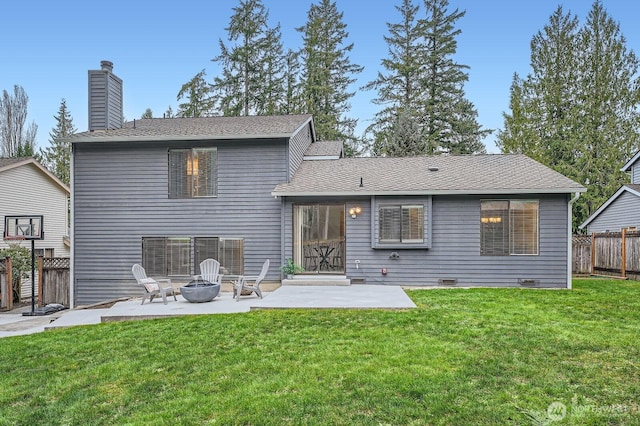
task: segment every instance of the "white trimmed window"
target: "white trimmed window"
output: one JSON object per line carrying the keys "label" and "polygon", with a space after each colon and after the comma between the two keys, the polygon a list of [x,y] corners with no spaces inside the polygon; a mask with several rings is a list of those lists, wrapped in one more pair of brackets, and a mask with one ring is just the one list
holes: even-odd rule
{"label": "white trimmed window", "polygon": [[169,198],[184,198],[213,197],[217,195],[217,148],[193,148],[191,149],[169,149]]}
{"label": "white trimmed window", "polygon": [[379,215],[378,219],[379,225],[379,242],[384,244],[387,243],[418,244],[424,242],[424,205],[383,205],[379,207]]}
{"label": "white trimmed window", "polygon": [[481,202],[481,255],[494,256],[525,255],[539,255],[539,202],[530,200],[486,200]]}

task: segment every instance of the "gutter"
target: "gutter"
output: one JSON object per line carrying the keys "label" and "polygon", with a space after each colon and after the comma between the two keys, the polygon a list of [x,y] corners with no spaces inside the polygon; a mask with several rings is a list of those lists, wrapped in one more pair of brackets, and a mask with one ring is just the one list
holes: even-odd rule
{"label": "gutter", "polygon": [[580,196],[580,192],[575,192],[573,198],[569,201],[567,209],[567,261],[567,289],[572,289],[572,219],[573,217],[572,212],[572,208],[573,204],[577,201]]}

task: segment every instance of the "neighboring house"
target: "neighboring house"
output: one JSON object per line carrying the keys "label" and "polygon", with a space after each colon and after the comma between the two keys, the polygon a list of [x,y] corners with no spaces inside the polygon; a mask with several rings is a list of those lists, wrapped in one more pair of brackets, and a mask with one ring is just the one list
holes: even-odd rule
{"label": "neighboring house", "polygon": [[640,230],[640,150],[622,167],[621,171],[625,172],[630,174],[631,183],[624,185],[604,203],[584,222],[578,227],[581,229],[587,228],[589,234],[600,232],[619,232],[623,229],[632,230]]}
{"label": "neighboring house", "polygon": [[[70,257],[69,228],[69,200],[70,192],[67,186],[37,161],[29,156],[22,158],[0,158],[0,186],[2,190],[0,194],[0,218],[3,231],[5,225],[4,216],[31,215],[43,215],[43,221],[44,239],[35,241],[34,245],[37,255],[48,257]],[[31,291],[30,286],[22,285],[22,297],[31,297]],[[0,240],[0,248],[8,248],[9,241]],[[20,245],[30,249],[31,245],[29,241],[21,241]]]}
{"label": "neighboring house", "polygon": [[[571,200],[585,188],[523,155],[492,155],[395,158],[344,158],[341,142],[317,142],[311,115],[283,116],[146,119],[122,124],[122,128],[98,129],[72,136],[73,278],[75,303],[82,304],[141,294],[131,273],[131,265],[140,262],[151,276],[167,276],[186,283],[198,270],[198,263],[209,256],[219,259],[226,274],[257,274],[265,258],[272,260],[267,281],[281,281],[279,266],[289,257],[306,270],[292,281],[315,279],[314,283],[369,283],[424,286],[451,284],[462,286],[509,286],[570,287]],[[94,103],[99,95],[90,93]]]}

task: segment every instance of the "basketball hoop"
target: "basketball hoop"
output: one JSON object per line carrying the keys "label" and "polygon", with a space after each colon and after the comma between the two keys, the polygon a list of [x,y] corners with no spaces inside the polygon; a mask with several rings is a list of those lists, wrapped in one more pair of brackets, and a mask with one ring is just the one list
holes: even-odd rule
{"label": "basketball hoop", "polygon": [[3,240],[8,241],[22,241],[26,239],[25,236],[21,235],[14,235],[10,236],[8,235],[4,235],[3,238]]}
{"label": "basketball hoop", "polygon": [[44,234],[43,227],[44,219],[43,215],[6,215],[4,218],[4,226],[3,239],[6,241],[16,241],[31,240],[31,246],[31,312],[23,312],[22,314],[26,316],[31,316],[36,315],[35,310],[35,245],[34,247],[35,240],[44,240]]}

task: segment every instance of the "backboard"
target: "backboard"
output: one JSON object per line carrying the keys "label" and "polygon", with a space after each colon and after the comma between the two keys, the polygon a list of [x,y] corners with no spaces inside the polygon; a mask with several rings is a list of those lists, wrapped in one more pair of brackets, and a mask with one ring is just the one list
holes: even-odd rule
{"label": "backboard", "polygon": [[40,240],[44,238],[43,221],[43,215],[6,215],[5,219],[3,239],[8,240]]}

